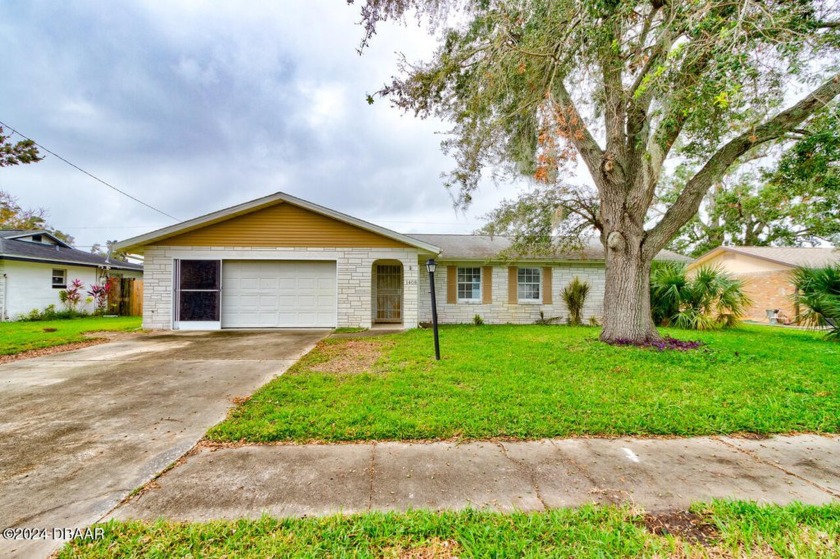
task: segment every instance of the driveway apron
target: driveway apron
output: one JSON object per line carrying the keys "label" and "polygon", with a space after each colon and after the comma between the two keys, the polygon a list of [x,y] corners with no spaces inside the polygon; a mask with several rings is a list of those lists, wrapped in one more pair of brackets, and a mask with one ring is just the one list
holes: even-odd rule
{"label": "driveway apron", "polygon": [[0,539],[0,557],[44,557],[64,543],[55,529],[80,528],[97,521],[134,490],[145,483],[188,451],[212,425],[222,420],[237,398],[247,397],[267,381],[280,374],[314,346],[329,331],[234,331],[150,334],[80,350],[0,365],[0,528],[34,528],[47,530],[35,540]]}

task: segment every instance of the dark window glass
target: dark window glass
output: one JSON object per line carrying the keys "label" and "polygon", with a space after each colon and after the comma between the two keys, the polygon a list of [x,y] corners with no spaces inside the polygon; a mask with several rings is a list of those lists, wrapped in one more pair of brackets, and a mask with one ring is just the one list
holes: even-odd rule
{"label": "dark window glass", "polygon": [[220,262],[216,260],[182,260],[180,264],[181,268],[180,273],[181,278],[180,287],[183,290],[199,289],[204,290],[218,290],[220,287]]}
{"label": "dark window glass", "polygon": [[219,321],[220,317],[220,293],[217,291],[185,291],[180,293],[180,321]]}
{"label": "dark window glass", "polygon": [[66,270],[60,269],[52,269],[52,287],[59,288],[66,288]]}

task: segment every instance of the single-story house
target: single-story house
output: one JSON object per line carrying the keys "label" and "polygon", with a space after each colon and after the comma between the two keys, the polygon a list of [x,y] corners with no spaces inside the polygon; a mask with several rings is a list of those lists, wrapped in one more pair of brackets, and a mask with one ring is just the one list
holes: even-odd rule
{"label": "single-story house", "polygon": [[780,310],[793,319],[799,315],[795,297],[795,289],[791,281],[791,272],[798,267],[817,267],[840,263],[840,250],[831,248],[771,247],[741,246],[720,246],[697,258],[687,268],[689,273],[704,265],[717,266],[731,275],[744,281],[744,290],[753,302],[745,317],[750,320],[768,322],[768,311]]}
{"label": "single-story house", "polygon": [[[506,259],[500,253],[511,245],[507,238],[465,235],[404,235],[283,193],[278,193],[120,242],[117,249],[144,256],[144,327],[151,329],[197,329],[295,327],[370,327],[381,322],[410,328],[431,320],[430,284],[425,264],[429,258],[437,259],[436,290],[440,323],[470,323],[477,314],[487,323],[532,323],[541,316],[565,318],[568,313],[559,293],[575,275],[589,282],[591,288],[584,317],[601,315],[604,285],[604,250],[599,244],[549,257]],[[689,260],[669,252],[663,257]]]}
{"label": "single-story house", "polygon": [[[45,230],[0,230],[0,320],[12,320],[33,310],[42,310],[52,304],[59,310],[63,308],[58,294],[74,280],[79,279],[87,289],[91,284],[100,282],[104,274],[129,278],[143,278],[142,265],[127,262],[111,261],[104,257],[75,249]],[[78,310],[93,311],[92,305],[85,303],[86,293]]]}

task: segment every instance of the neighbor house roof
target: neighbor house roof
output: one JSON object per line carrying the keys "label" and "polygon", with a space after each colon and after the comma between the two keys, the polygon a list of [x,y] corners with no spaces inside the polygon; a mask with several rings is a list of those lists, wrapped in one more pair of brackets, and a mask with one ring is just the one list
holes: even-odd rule
{"label": "neighbor house roof", "polygon": [[438,248],[425,242],[396,232],[305,200],[300,199],[282,192],[278,192],[271,195],[192,219],[117,243],[116,247],[120,250],[130,251],[165,239],[243,215],[284,202],[336,220],[434,254],[438,254]]}
{"label": "neighbor house roof", "polygon": [[[105,257],[75,249],[58,239],[47,231],[1,230],[0,235],[0,260],[13,260],[94,267],[105,266],[116,269],[143,271],[142,265],[114,260],[108,261]],[[48,244],[21,239],[34,235],[47,235],[58,244]]]}
{"label": "neighbor house roof", "polygon": [[[439,260],[467,260],[482,261],[499,259],[504,251],[508,250],[512,245],[512,240],[504,236],[474,235],[440,234],[410,234],[417,239],[435,245],[441,249]],[[568,261],[587,260],[602,261],[606,259],[603,245],[596,239],[591,239],[580,247],[559,250],[552,254],[528,256],[516,255],[507,255],[509,259],[523,261],[546,261],[559,260]],[[656,260],[671,260],[689,262],[689,258],[673,252],[662,250]]]}
{"label": "neighbor house roof", "polygon": [[721,254],[728,252],[742,254],[775,263],[795,267],[817,267],[840,263],[840,249],[829,247],[806,248],[802,247],[770,247],[740,246],[736,247],[722,246],[714,249],[697,258],[690,267],[696,267]]}
{"label": "neighbor house roof", "polygon": [[35,236],[48,237],[52,240],[54,244],[64,247],[71,248],[70,245],[63,241],[47,230],[24,230],[16,229],[14,230],[0,230],[0,239],[20,239],[29,238]]}

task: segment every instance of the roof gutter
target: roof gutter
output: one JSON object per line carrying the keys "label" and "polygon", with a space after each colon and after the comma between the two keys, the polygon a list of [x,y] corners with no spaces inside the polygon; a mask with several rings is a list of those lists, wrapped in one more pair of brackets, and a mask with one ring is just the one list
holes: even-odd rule
{"label": "roof gutter", "polygon": [[42,259],[31,257],[20,257],[5,255],[0,255],[0,260],[19,261],[27,262],[61,264],[73,266],[99,268],[105,265],[109,265],[113,269],[142,272],[143,268],[137,268],[115,265],[112,263],[108,264],[102,263],[90,263],[49,259]]}

